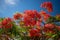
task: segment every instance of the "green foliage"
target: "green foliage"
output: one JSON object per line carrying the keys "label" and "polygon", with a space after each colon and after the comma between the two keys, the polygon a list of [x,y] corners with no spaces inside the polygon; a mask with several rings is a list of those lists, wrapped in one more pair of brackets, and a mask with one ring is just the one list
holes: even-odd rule
{"label": "green foliage", "polygon": [[[59,18],[55,16],[54,17],[52,16],[49,18],[48,19],[46,23],[52,23],[57,24],[55,23],[60,22],[60,18]],[[59,25],[60,25],[60,24],[59,23]]]}
{"label": "green foliage", "polygon": [[50,17],[49,19],[48,17],[47,23],[50,23],[57,22],[56,18],[54,17]]}
{"label": "green foliage", "polygon": [[0,22],[3,22],[1,21],[5,18],[0,18]]}
{"label": "green foliage", "polygon": [[56,16],[55,15],[56,20],[60,22],[60,17]]}
{"label": "green foliage", "polygon": [[0,30],[0,35],[3,34],[4,31],[1,27]]}

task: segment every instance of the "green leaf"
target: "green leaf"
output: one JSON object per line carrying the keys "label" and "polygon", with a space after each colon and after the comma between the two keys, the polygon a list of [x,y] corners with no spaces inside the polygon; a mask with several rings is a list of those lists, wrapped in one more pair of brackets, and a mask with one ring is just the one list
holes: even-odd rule
{"label": "green leaf", "polygon": [[55,21],[55,17],[50,16],[52,17],[48,18],[47,23],[50,23]]}
{"label": "green leaf", "polygon": [[56,15],[56,20],[60,22],[60,18],[57,16]]}
{"label": "green leaf", "polygon": [[1,27],[0,30],[0,36],[4,31]]}
{"label": "green leaf", "polygon": [[3,22],[1,21],[5,18],[0,18],[0,22]]}
{"label": "green leaf", "polygon": [[52,34],[52,38],[56,37],[57,35],[58,34],[54,34],[53,36]]}
{"label": "green leaf", "polygon": [[50,33],[46,33],[47,36],[52,36],[54,34]]}

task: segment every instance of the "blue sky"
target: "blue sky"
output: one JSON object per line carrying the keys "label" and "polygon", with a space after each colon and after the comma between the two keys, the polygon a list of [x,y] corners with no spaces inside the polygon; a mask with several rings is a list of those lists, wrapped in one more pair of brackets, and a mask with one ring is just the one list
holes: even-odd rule
{"label": "blue sky", "polygon": [[24,12],[24,10],[34,10],[34,9],[38,11],[43,10],[44,10],[48,13],[45,9],[41,8],[40,7],[41,3],[48,1],[52,2],[53,6],[53,12],[51,12],[51,15],[55,15],[60,13],[60,0],[0,0],[0,17],[12,17],[15,12]]}

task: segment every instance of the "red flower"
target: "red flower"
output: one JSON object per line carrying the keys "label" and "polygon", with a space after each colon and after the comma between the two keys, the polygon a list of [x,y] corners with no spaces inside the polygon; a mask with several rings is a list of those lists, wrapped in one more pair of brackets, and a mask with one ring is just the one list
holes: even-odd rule
{"label": "red flower", "polygon": [[2,23],[0,21],[0,28],[2,28],[2,24],[1,26]]}
{"label": "red flower", "polygon": [[14,19],[16,20],[22,18],[22,14],[18,13],[16,14],[14,14]]}
{"label": "red flower", "polygon": [[36,10],[26,10],[24,13],[23,18],[25,25],[30,25],[34,26],[36,23],[36,21],[40,20],[41,16]]}
{"label": "red flower", "polygon": [[36,13],[34,11],[30,10],[26,10],[24,13],[29,16],[33,18],[34,18]]}
{"label": "red flower", "polygon": [[30,32],[30,36],[32,37],[36,37],[37,35],[37,37],[41,36],[41,34],[39,30],[35,29],[31,29]]}
{"label": "red flower", "polygon": [[45,34],[48,33],[55,34],[56,33],[54,29],[52,29],[44,27],[44,29],[43,30]]}
{"label": "red flower", "polygon": [[46,20],[51,16],[48,14],[47,13],[44,17],[44,21],[48,21]]}
{"label": "red flower", "polygon": [[56,29],[60,31],[60,26],[55,27],[58,28]]}
{"label": "red flower", "polygon": [[41,12],[40,10],[40,14],[43,16],[45,16],[47,13],[46,12],[42,10]]}
{"label": "red flower", "polygon": [[56,26],[53,24],[48,23],[50,24],[45,24],[45,28],[52,29]]}
{"label": "red flower", "polygon": [[44,19],[44,21],[48,21],[47,20],[50,16],[50,14],[48,14],[44,11],[42,10],[40,13],[41,15]]}
{"label": "red flower", "polygon": [[52,7],[52,3],[50,2],[45,2],[41,4],[41,7],[45,8],[49,11],[47,12],[52,12],[53,8]]}
{"label": "red flower", "polygon": [[6,28],[11,28],[12,26],[12,22],[11,18],[5,18],[2,22],[2,26]]}
{"label": "red flower", "polygon": [[37,26],[40,26],[40,22],[38,20],[36,23]]}
{"label": "red flower", "polygon": [[0,26],[1,29],[3,27],[1,26]]}
{"label": "red flower", "polygon": [[32,27],[33,26],[36,24],[36,20],[32,20],[31,23]]}
{"label": "red flower", "polygon": [[5,25],[5,28],[12,28],[13,24],[10,23],[10,24]]}

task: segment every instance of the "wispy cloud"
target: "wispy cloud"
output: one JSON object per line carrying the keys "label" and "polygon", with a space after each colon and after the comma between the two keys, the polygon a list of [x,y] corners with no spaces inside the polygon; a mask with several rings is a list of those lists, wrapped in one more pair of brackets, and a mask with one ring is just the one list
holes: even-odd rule
{"label": "wispy cloud", "polygon": [[9,4],[14,5],[16,4],[15,0],[5,0],[5,3]]}

